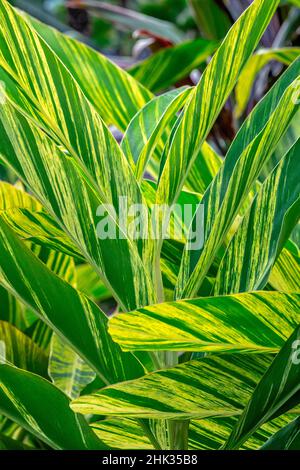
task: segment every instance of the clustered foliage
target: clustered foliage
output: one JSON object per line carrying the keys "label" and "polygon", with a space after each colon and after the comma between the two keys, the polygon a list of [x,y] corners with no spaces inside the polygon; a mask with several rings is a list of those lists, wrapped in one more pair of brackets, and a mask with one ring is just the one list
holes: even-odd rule
{"label": "clustered foliage", "polygon": [[[125,72],[106,57],[0,0],[0,156],[1,162],[0,209],[0,448],[5,449],[300,449],[300,265],[299,224],[300,204],[299,117],[300,49],[291,44],[260,50],[261,40],[279,6],[279,0],[254,0],[232,25],[217,1],[207,18],[202,2],[190,1],[201,31],[205,37],[182,42],[176,25],[164,30],[173,43]],[[97,236],[97,208],[105,205],[109,222],[120,229],[119,197],[126,197],[129,204],[143,204],[148,208],[141,216],[147,228],[154,219],[157,237],[137,238],[129,234],[112,239]],[[158,206],[175,204],[192,205],[194,223],[201,209],[204,215],[203,245],[191,250],[188,241],[196,223],[187,228],[182,239],[166,238],[162,228],[168,216],[164,211],[155,213]],[[286,67],[263,83],[263,95],[255,106],[255,82],[273,59]],[[198,66],[202,71],[199,82],[177,86],[180,80]],[[220,116],[226,112],[230,106],[230,133],[220,129]],[[289,25],[293,24],[289,12],[297,13],[295,0],[292,7],[285,6]],[[120,143],[114,136],[115,128],[123,135]],[[181,224],[175,215],[170,223]]]}

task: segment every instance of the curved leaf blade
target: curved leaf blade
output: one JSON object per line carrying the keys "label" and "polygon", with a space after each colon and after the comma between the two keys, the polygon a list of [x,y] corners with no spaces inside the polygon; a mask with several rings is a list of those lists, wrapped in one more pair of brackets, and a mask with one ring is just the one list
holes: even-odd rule
{"label": "curved leaf blade", "polygon": [[283,158],[264,183],[258,193],[231,241],[221,262],[216,279],[214,291],[216,295],[222,295],[263,289],[267,283],[268,277],[277,257],[290,234],[300,217],[300,182],[298,176],[300,169],[299,155],[300,149],[300,140],[299,140]]}
{"label": "curved leaf blade", "polygon": [[109,331],[115,341],[125,350],[162,350],[212,352],[251,352],[262,353],[278,351],[282,345],[300,321],[300,294],[286,294],[274,292],[260,292],[218,297],[211,297],[158,304],[128,313],[116,315],[109,321]]}
{"label": "curved leaf blade", "polygon": [[300,374],[299,359],[300,327],[297,327],[275,358],[270,366],[255,389],[242,415],[233,430],[225,446],[228,449],[236,449],[259,427],[268,420],[285,412],[300,403]]}
{"label": "curved leaf blade", "polygon": [[[34,374],[6,365],[0,365],[0,411],[27,429],[49,445],[55,449],[76,450],[96,450],[105,449],[108,447],[96,437],[82,417],[76,415],[70,410],[68,398],[48,381]],[[49,419],[49,414],[55,410],[55,419]]]}
{"label": "curved leaf blade", "polygon": [[240,414],[247,399],[270,362],[270,355],[234,355],[206,357],[198,361],[190,361],[173,368],[151,373],[139,379],[103,389],[91,395],[82,396],[72,402],[71,407],[74,411],[85,414],[92,413],[111,416],[164,419],[195,419],[222,416],[235,416]]}

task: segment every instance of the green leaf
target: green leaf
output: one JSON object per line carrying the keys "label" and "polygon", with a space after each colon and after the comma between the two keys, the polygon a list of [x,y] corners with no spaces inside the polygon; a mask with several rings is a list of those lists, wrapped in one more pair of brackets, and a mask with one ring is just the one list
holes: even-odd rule
{"label": "green leaf", "polygon": [[111,293],[109,291],[101,281],[95,270],[91,266],[87,264],[82,264],[76,267],[76,271],[77,283],[76,288],[82,292],[90,298],[95,301],[100,302],[104,301],[112,297]]}
{"label": "green leaf", "polygon": [[300,54],[300,48],[290,47],[291,48],[271,49],[260,49],[251,57],[241,74],[236,87],[236,108],[235,110],[237,117],[240,117],[246,108],[256,78],[259,73],[267,63],[273,60],[277,61],[286,65],[290,65]]}
{"label": "green leaf", "polygon": [[[76,450],[93,450],[107,449],[106,445],[99,440],[90,429],[84,419],[71,411],[68,398],[48,381],[34,374],[6,365],[0,365],[0,411],[11,419],[15,421],[23,427],[33,433],[43,441],[55,449]],[[55,410],[55,419],[49,419],[49,418]]]}
{"label": "green leaf", "polygon": [[206,357],[198,361],[190,361],[173,368],[151,373],[139,379],[108,387],[90,395],[80,397],[72,402],[71,407],[74,411],[85,414],[90,413],[111,416],[165,419],[184,419],[233,416],[239,415],[255,386],[269,364],[271,359],[270,355],[226,355]]}
{"label": "green leaf", "polygon": [[160,38],[164,38],[175,43],[181,42],[184,38],[184,33],[176,27],[173,23],[155,18],[132,10],[103,2],[88,0],[81,0],[81,6],[86,8],[94,15],[112,22],[130,31],[140,30],[144,30]]}
{"label": "green leaf", "polygon": [[27,15],[24,15],[27,21],[46,42],[72,74],[86,96],[93,105],[107,125],[113,124],[121,130],[125,131],[130,121],[143,105],[152,98],[152,93],[145,88],[127,73],[112,62],[108,58],[84,44],[69,37]]}
{"label": "green leaf", "polygon": [[211,297],[158,304],[133,312],[117,315],[109,321],[109,331],[115,341],[125,350],[160,350],[222,352],[252,352],[261,353],[278,351],[282,345],[300,321],[300,295],[271,292],[260,292],[218,297]]}
{"label": "green leaf", "polygon": [[0,450],[23,450],[21,451],[28,450],[36,450],[32,447],[28,446],[17,440],[9,437],[1,433],[0,434]]}
{"label": "green leaf", "polygon": [[237,424],[233,429],[231,434],[226,444],[226,449],[238,449],[254,431],[264,423],[290,409],[300,403],[300,379],[299,356],[300,332],[300,327],[297,327],[293,333],[284,345],[258,384]]}
{"label": "green leaf", "polygon": [[286,131],[291,120],[299,107],[293,99],[295,91],[294,87],[300,71],[300,60],[297,60],[278,81],[268,94],[253,111],[241,128],[227,154],[223,165],[202,199],[204,214],[204,229],[204,246],[197,250],[190,250],[187,244],[182,261],[181,270],[177,287],[177,295],[181,297],[188,297],[194,295],[200,287],[207,272],[212,262],[223,242],[226,235],[233,224],[245,200],[256,181],[264,164],[272,154],[280,138]]}
{"label": "green leaf", "polygon": [[139,376],[143,373],[143,369],[135,358],[131,355],[121,353],[120,349],[111,339],[107,331],[107,319],[103,312],[94,303],[63,280],[58,277],[39,261],[13,233],[0,218],[0,231],[1,235],[0,246],[3,255],[0,260],[0,280],[3,285],[26,304],[49,326],[57,333],[61,335],[65,340],[97,373],[104,383],[111,383]]}
{"label": "green leaf", "polygon": [[300,149],[300,139],[285,156],[266,180],[258,193],[231,241],[221,262],[217,276],[214,290],[216,295],[220,295],[257,290],[264,288],[277,257],[299,219],[300,213],[300,181],[298,175],[300,171],[299,153]]}
{"label": "green leaf", "polygon": [[158,145],[162,147],[160,150],[163,151],[163,141],[164,134],[170,123],[175,119],[176,113],[180,110],[187,100],[193,89],[184,89],[176,89],[154,98],[143,107],[135,116],[130,123],[128,127],[121,143],[121,147],[125,155],[133,168],[138,180],[142,180],[147,164]]}
{"label": "green leaf", "polygon": [[4,364],[6,363],[29,371],[44,377],[48,378],[47,368],[48,364],[48,358],[46,354],[35,342],[22,332],[8,322],[0,321],[0,364]]}
{"label": "green leaf", "polygon": [[51,345],[48,371],[54,385],[65,393],[69,397],[72,399],[77,398],[80,394],[81,390],[87,385],[94,380],[96,375],[91,369],[58,335],[54,334],[52,338]]}
{"label": "green leaf", "polygon": [[[232,428],[235,424],[238,418],[239,417],[227,417],[225,418],[216,418],[196,420],[192,420],[190,424],[189,439],[189,449],[208,450],[220,450],[228,438]],[[282,427],[286,425],[293,417],[292,413],[276,419],[266,424],[260,428],[243,444],[242,449],[249,450],[256,450],[262,446],[264,442]]]}
{"label": "green leaf", "polygon": [[[24,114],[26,118],[18,114],[8,102],[3,106],[1,117],[3,126],[0,152],[21,178],[31,188],[51,214],[55,213],[59,223],[67,225],[66,229],[85,254],[88,261],[92,259],[107,286],[113,285],[117,292],[120,288],[124,294],[115,295],[125,307],[148,303],[155,298],[150,277],[153,273],[152,268],[151,243],[149,239],[141,241],[125,239],[113,241],[114,249],[118,249],[118,269],[112,265],[110,240],[100,240],[96,234],[95,219],[98,205],[108,204],[109,214],[115,225],[119,207],[119,196],[127,197],[128,205],[142,203],[143,199],[139,187],[126,159],[117,143],[78,85],[59,59],[47,45],[9,5],[1,0],[0,5],[0,44],[1,48],[0,63],[0,76],[5,81],[8,100]],[[27,70],[32,70],[30,81],[22,78]],[[47,135],[36,128],[37,124],[46,131]],[[70,184],[73,176],[77,181]],[[11,128],[11,118],[15,124]],[[81,220],[75,221],[77,214]],[[43,67],[43,75],[39,72]],[[59,161],[54,164],[55,157]]]}
{"label": "green leaf", "polygon": [[124,419],[107,419],[90,424],[92,429],[101,441],[105,443],[110,448],[137,450],[146,449],[153,449],[153,446],[146,435],[143,432],[142,426],[136,420],[123,418]]}
{"label": "green leaf", "polygon": [[272,436],[268,440],[261,448],[261,450],[299,450],[300,444],[300,417],[299,417],[278,431]]}
{"label": "green leaf", "polygon": [[226,14],[218,5],[215,0],[188,0],[194,14],[196,22],[200,30],[204,35],[206,37],[210,39],[223,39],[227,33],[231,25],[229,18]]}
{"label": "green leaf", "polygon": [[190,170],[185,183],[184,187],[188,190],[196,192],[203,194],[206,190],[214,178],[217,174],[220,168],[223,163],[223,160],[207,142],[205,142],[197,156],[195,161]]}
{"label": "green leaf", "polygon": [[291,292],[300,292],[300,257],[292,254],[290,251],[284,248],[281,253],[271,271],[269,279],[269,283],[273,289],[277,289],[278,291]]}
{"label": "green leaf", "polygon": [[148,89],[155,93],[166,89],[172,85],[189,76],[192,71],[200,67],[214,52],[218,44],[216,41],[209,41],[202,39],[197,39],[192,41],[184,42],[171,48],[165,48],[155,53],[148,58],[128,69],[128,72],[138,81]]}
{"label": "green leaf", "polygon": [[243,67],[251,55],[277,7],[279,0],[266,1],[255,0],[233,26],[206,69],[193,93],[192,97],[179,118],[170,146],[168,157],[164,165],[157,194],[157,203],[171,205],[176,199],[183,185],[187,175],[206,138],[225,102],[233,88]]}
{"label": "green leaf", "polygon": [[38,200],[21,189],[5,182],[0,182],[0,212],[1,216],[12,229],[24,240],[32,242],[73,256],[82,260],[82,256],[73,242],[61,229],[54,219],[46,211]]}

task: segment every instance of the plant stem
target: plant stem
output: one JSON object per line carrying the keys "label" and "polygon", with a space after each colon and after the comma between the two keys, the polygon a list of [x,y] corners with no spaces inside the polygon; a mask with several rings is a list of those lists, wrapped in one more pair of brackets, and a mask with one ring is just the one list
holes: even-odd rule
{"label": "plant stem", "polygon": [[168,428],[169,442],[170,450],[188,450],[188,436],[189,424],[189,420],[168,420],[167,424]]}

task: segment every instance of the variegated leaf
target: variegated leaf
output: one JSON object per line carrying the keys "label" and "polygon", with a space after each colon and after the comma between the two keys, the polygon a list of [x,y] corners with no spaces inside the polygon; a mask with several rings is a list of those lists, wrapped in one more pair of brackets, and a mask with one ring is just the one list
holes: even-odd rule
{"label": "variegated leaf", "polygon": [[251,91],[256,78],[259,73],[267,63],[273,60],[283,63],[285,65],[290,65],[300,54],[300,48],[293,48],[269,49],[260,49],[251,57],[240,76],[239,80],[236,87],[236,113],[238,117],[242,114],[246,107],[251,94]]}
{"label": "variegated leaf", "polygon": [[204,214],[204,225],[199,228],[204,230],[204,244],[202,248],[191,251],[187,244],[181,266],[181,270],[177,287],[177,296],[183,297],[195,295],[202,283],[205,276],[225,237],[236,218],[245,200],[259,175],[262,168],[275,149],[280,138],[286,131],[299,106],[293,98],[295,92],[294,87],[300,72],[300,58],[285,73],[265,98],[254,110],[241,128],[229,150],[223,165],[202,199]]}
{"label": "variegated leaf", "polygon": [[299,153],[300,149],[300,140],[298,140],[277,166],[264,183],[257,195],[230,243],[220,265],[215,284],[215,294],[226,294],[258,290],[264,288],[273,265],[283,246],[300,217],[300,181],[298,175],[300,171]]}

